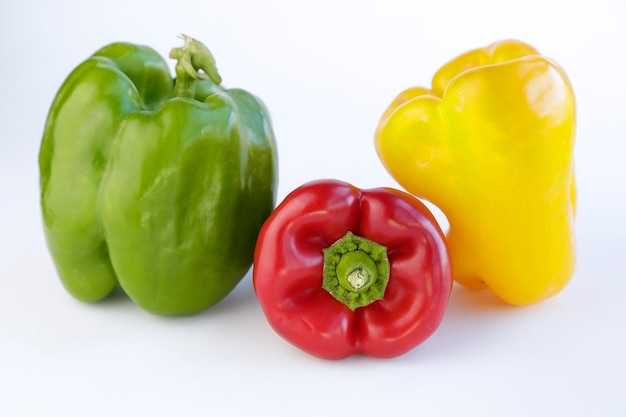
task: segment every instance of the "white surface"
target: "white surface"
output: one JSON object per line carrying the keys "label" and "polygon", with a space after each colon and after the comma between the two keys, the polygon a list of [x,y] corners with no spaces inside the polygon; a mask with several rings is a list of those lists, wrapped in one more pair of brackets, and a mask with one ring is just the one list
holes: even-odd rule
{"label": "white surface", "polygon": [[[1,99],[0,104],[0,280],[0,416],[134,416],[362,415],[487,416],[626,416],[626,278],[623,267],[626,247],[626,177],[625,34],[626,9],[623,1],[442,1],[268,1],[99,1],[0,2]],[[372,135],[382,111],[399,91],[411,85],[428,85],[436,68],[463,51],[505,38],[522,38],[562,64],[571,78],[578,100],[577,174],[579,187],[578,268],[570,285],[556,297],[532,307],[507,308],[487,292],[472,292],[456,287],[442,326],[429,340],[405,356],[388,361],[357,357],[337,362],[321,361],[300,352],[278,337],[265,322],[248,275],[229,297],[212,309],[191,318],[169,319],[145,314],[120,293],[97,305],[75,302],[60,285],[44,243],[39,213],[37,152],[45,118],[54,94],[71,69],[102,45],[119,40],[149,44],[166,56],[181,31],[197,37],[212,49],[226,86],[242,87],[262,97],[272,114],[280,155],[279,200],[302,182],[328,176],[363,187],[396,186],[375,156]]]}

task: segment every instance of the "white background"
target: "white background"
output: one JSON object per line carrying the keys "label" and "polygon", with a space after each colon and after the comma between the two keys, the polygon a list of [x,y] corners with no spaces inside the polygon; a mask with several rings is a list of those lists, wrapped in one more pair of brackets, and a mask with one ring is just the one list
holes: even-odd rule
{"label": "white background", "polygon": [[[624,160],[626,156],[626,3],[620,0],[434,1],[195,1],[0,1],[0,416],[251,416],[381,415],[470,416],[626,416],[626,193]],[[148,315],[119,292],[100,304],[87,305],[70,298],[58,280],[44,242],[39,211],[37,154],[48,107],[67,73],[97,49],[118,40],[149,44],[166,56],[182,31],[198,38],[213,50],[225,87],[242,87],[263,98],[270,111],[279,147],[280,169],[279,202],[295,187],[314,178],[338,178],[362,187],[397,186],[376,157],[372,135],[382,111],[397,93],[412,85],[428,85],[435,69],[459,53],[505,38],[523,39],[560,63],[570,76],[579,103],[576,155],[579,202],[577,225],[578,263],[574,278],[562,293],[540,304],[520,309],[506,306],[489,293],[455,288],[445,318],[437,332],[420,347],[392,361],[358,357],[330,363],[304,354],[273,333],[260,310],[249,276],[219,305],[194,317],[172,319]]]}

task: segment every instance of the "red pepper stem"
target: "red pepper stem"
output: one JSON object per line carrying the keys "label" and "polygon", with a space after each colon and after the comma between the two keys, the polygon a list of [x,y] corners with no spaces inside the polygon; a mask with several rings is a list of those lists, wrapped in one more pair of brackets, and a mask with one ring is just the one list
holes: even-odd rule
{"label": "red pepper stem", "polygon": [[376,265],[369,255],[360,250],[353,250],[342,255],[336,268],[336,272],[340,285],[349,291],[358,292],[363,292],[375,282],[377,277]]}
{"label": "red pepper stem", "polygon": [[184,40],[184,46],[173,48],[170,52],[169,57],[178,60],[175,67],[176,77],[174,92],[174,97],[194,98],[195,86],[196,81],[209,79],[217,85],[221,84],[221,78],[217,70],[214,57],[206,46],[192,37],[183,34],[181,36]]}
{"label": "red pepper stem", "polygon": [[329,247],[323,250],[324,259],[323,280],[322,287],[351,310],[368,305],[375,301],[382,299],[389,279],[390,269],[386,247],[370,240],[347,232],[346,235]]}

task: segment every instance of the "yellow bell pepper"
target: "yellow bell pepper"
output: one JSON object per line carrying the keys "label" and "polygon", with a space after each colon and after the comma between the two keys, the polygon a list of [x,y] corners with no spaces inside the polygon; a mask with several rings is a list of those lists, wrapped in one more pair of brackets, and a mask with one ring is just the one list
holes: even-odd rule
{"label": "yellow bell pepper", "polygon": [[431,89],[416,87],[403,91],[384,112],[375,134],[376,149],[383,164],[399,184],[411,193],[435,204],[446,215],[450,227],[447,235],[456,281],[472,288],[490,287],[502,300],[515,305],[526,305],[540,301],[559,292],[570,281],[575,265],[574,227],[576,198],[573,159],[575,128],[575,101],[572,87],[562,68],[555,62],[542,56],[530,45],[517,41],[507,40],[465,53],[444,65],[434,76]]}

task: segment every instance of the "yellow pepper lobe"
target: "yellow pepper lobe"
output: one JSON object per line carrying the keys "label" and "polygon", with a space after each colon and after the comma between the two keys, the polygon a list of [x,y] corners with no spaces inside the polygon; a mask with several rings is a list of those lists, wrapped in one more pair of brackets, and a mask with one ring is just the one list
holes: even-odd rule
{"label": "yellow pepper lobe", "polygon": [[575,260],[574,224],[575,216],[575,185],[573,159],[575,128],[575,102],[572,87],[564,71],[554,62],[542,56],[532,46],[516,41],[502,41],[464,54],[446,64],[434,75],[432,89],[416,87],[404,91],[393,101],[380,120],[375,136],[375,144],[379,157],[392,176],[408,191],[437,205],[448,218],[450,229],[447,236],[456,280],[463,285],[475,288],[487,286],[506,302],[517,305],[531,304],[556,294],[567,284],[574,272]]}

